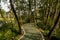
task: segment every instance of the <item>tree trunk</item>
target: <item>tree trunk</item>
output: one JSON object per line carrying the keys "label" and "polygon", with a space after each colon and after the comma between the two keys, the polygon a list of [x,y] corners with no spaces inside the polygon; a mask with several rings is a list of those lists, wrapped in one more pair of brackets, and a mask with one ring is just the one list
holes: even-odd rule
{"label": "tree trunk", "polygon": [[21,26],[19,20],[17,16],[16,11],[13,6],[12,1],[13,0],[10,0],[10,2],[11,8],[17,21],[18,22],[19,30],[19,34],[21,34]]}
{"label": "tree trunk", "polygon": [[35,6],[34,10],[35,8],[34,13],[34,18],[35,20],[34,21],[36,25],[37,19],[37,12],[36,8],[37,10],[36,4],[36,0],[34,0],[34,6]]}
{"label": "tree trunk", "polygon": [[54,23],[54,25],[52,29],[48,34],[47,36],[50,37],[56,26],[59,20],[60,15],[60,11]]}
{"label": "tree trunk", "polygon": [[50,8],[50,4],[48,7],[48,11],[46,21],[46,25],[47,25],[49,20]]}
{"label": "tree trunk", "polygon": [[54,5],[55,9],[54,7],[54,13],[52,19],[52,23],[51,21],[53,27],[53,25],[55,20],[58,15],[58,13],[59,1],[57,0],[56,3],[55,7]]}
{"label": "tree trunk", "polygon": [[29,1],[29,14],[28,15],[31,23],[31,0],[27,0]]}

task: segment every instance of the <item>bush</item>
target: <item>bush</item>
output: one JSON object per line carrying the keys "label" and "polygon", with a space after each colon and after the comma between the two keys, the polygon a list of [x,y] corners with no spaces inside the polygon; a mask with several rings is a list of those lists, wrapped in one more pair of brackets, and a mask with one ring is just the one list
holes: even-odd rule
{"label": "bush", "polygon": [[48,31],[51,30],[51,26],[49,24],[45,25],[41,22],[37,23],[38,28],[40,28],[44,31],[43,34],[46,35],[50,32]]}
{"label": "bush", "polygon": [[59,27],[56,31],[56,34],[55,34],[57,38],[59,38],[60,40],[60,29]]}
{"label": "bush", "polygon": [[45,29],[45,25],[41,22],[40,22],[36,24],[38,25],[37,26],[40,28]]}
{"label": "bush", "polygon": [[14,38],[17,34],[18,36],[18,30],[17,32],[16,28],[12,27],[11,23],[5,23],[7,24],[3,24],[1,28],[0,26],[0,40],[11,40],[13,36]]}

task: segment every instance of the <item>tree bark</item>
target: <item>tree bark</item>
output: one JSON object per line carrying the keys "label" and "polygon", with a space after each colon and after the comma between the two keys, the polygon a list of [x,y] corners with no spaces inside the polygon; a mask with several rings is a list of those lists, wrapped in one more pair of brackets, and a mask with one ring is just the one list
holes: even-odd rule
{"label": "tree bark", "polygon": [[50,37],[56,26],[59,20],[60,15],[60,11],[54,23],[54,25],[52,29],[48,34],[47,36]]}
{"label": "tree bark", "polygon": [[13,6],[12,1],[13,0],[10,0],[10,2],[11,8],[17,21],[18,22],[19,30],[19,34],[21,34],[21,26],[19,20],[17,16],[16,11]]}

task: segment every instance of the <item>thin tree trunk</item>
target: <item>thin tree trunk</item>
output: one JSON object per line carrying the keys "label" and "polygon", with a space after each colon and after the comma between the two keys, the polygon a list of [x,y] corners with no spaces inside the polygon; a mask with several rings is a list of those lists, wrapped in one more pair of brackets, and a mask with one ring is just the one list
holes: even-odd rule
{"label": "thin tree trunk", "polygon": [[49,14],[50,10],[50,6],[47,5],[46,15],[45,24],[46,26],[48,19],[47,21]]}
{"label": "thin tree trunk", "polygon": [[[55,5],[54,12],[53,16],[50,22],[51,26],[53,26],[55,20],[58,15],[58,13],[59,1],[57,0],[56,2],[58,3]],[[52,6],[53,6],[53,5],[52,4]]]}
{"label": "thin tree trunk", "polygon": [[59,20],[60,15],[60,11],[54,23],[54,25],[52,29],[48,34],[47,36],[50,37],[56,26]]}
{"label": "thin tree trunk", "polygon": [[31,23],[31,1],[32,0],[28,0],[29,2],[29,12],[28,16],[30,16],[29,18]]}
{"label": "thin tree trunk", "polygon": [[19,30],[19,34],[21,34],[21,26],[19,20],[17,16],[16,11],[13,6],[12,1],[13,0],[10,0],[10,2],[11,8],[17,21],[18,22]]}
{"label": "thin tree trunk", "polygon": [[46,21],[46,26],[49,20],[50,8],[50,6],[48,6],[48,11]]}
{"label": "thin tree trunk", "polygon": [[37,12],[36,7],[37,9],[36,4],[36,0],[34,0],[34,6],[35,6],[34,10],[35,8],[34,13],[34,17],[35,21],[34,19],[35,25],[37,21],[36,17],[37,19]]}

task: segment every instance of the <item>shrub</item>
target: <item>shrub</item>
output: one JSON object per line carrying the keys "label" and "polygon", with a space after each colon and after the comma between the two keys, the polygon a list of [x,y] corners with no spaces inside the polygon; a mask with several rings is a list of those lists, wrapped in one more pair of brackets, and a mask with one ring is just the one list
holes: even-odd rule
{"label": "shrub", "polygon": [[0,40],[11,40],[13,38],[11,37],[15,37],[18,33],[19,32],[15,29],[17,28],[12,27],[11,23],[5,23],[7,24],[3,24],[1,28],[0,26]]}

